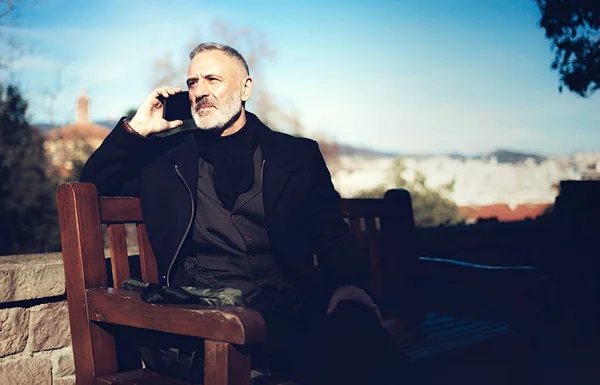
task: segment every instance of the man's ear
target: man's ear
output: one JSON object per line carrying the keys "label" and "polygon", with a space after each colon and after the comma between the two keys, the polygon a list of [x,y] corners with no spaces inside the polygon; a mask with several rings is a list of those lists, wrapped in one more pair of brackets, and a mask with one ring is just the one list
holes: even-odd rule
{"label": "man's ear", "polygon": [[241,87],[241,99],[244,103],[245,102],[250,99],[252,93],[253,81],[251,77],[246,77],[246,78],[242,80]]}

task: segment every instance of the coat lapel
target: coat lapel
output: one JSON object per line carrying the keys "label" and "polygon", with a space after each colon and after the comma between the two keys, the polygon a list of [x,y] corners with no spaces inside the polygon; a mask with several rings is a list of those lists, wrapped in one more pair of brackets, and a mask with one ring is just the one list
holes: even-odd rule
{"label": "coat lapel", "polygon": [[198,170],[199,158],[197,144],[193,135],[189,134],[182,138],[181,142],[177,144],[163,154],[165,158],[178,167],[179,170],[192,193],[195,202],[197,193],[196,195],[198,175]]}
{"label": "coat lapel", "polygon": [[252,124],[256,124],[259,131],[260,139],[260,145],[264,161],[262,178],[263,190],[263,202],[266,213],[271,213],[276,210],[277,203],[286,186],[296,170],[300,167],[298,160],[297,154],[294,153],[293,148],[287,147],[286,151],[282,151],[281,142],[278,142],[277,135],[279,135],[266,126],[252,113],[246,112],[248,121]]}
{"label": "coat lapel", "polygon": [[292,173],[289,171],[281,167],[278,163],[265,159],[263,170],[263,202],[265,209],[265,211],[271,213],[275,211],[277,202],[286,185],[287,184]]}
{"label": "coat lapel", "polygon": [[[240,194],[236,202],[232,211],[234,212],[240,209],[255,198],[258,195],[262,193],[262,183],[261,179],[263,175],[262,170],[263,164],[263,160],[262,151],[259,146],[255,151],[253,156],[254,174],[254,182],[252,187],[250,190]],[[264,208],[264,201],[263,206]]]}

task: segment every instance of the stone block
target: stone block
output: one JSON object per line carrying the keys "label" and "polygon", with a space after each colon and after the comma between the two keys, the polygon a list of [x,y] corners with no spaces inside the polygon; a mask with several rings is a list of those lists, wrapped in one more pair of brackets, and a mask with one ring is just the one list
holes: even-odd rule
{"label": "stone block", "polygon": [[0,357],[4,357],[10,355],[18,353],[23,351],[26,345],[29,334],[28,331],[29,325],[29,314],[26,308],[15,308],[0,309]]}
{"label": "stone block", "polygon": [[32,358],[13,360],[8,360],[0,363],[0,381],[2,384],[11,385],[25,384],[30,385],[52,385],[51,366],[50,360],[46,357],[30,357]]}
{"label": "stone block", "polygon": [[71,376],[67,378],[63,378],[55,379],[54,378],[53,385],[74,385],[76,384],[75,380],[75,376]]}
{"label": "stone block", "polygon": [[30,308],[30,323],[29,327],[30,333],[30,341],[29,350],[33,352],[62,348],[71,345],[71,340],[68,313],[66,301],[44,304]]}
{"label": "stone block", "polygon": [[0,256],[0,303],[50,297],[57,296],[65,294],[65,284],[62,257],[62,253],[49,253],[45,254]]}
{"label": "stone block", "polygon": [[60,378],[70,376],[75,374],[74,363],[72,351],[71,346],[63,349],[57,350],[52,352],[51,357],[53,376],[53,378]]}

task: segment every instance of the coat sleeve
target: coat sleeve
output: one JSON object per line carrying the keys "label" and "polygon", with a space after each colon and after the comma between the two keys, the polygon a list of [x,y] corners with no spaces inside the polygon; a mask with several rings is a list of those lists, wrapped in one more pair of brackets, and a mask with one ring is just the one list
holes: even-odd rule
{"label": "coat sleeve", "polygon": [[311,221],[313,236],[313,249],[318,258],[318,263],[324,274],[327,282],[335,287],[343,285],[353,285],[366,289],[368,274],[368,257],[366,251],[360,247],[356,238],[351,232],[349,227],[342,217],[341,198],[339,194],[335,189],[332,182],[330,173],[316,142],[312,142],[314,146],[311,157]]}
{"label": "coat sleeve", "polygon": [[96,151],[90,157],[84,166],[79,181],[93,183],[101,196],[139,196],[139,181],[140,171],[144,160],[144,156],[147,140],[131,134],[123,127],[123,117]]}

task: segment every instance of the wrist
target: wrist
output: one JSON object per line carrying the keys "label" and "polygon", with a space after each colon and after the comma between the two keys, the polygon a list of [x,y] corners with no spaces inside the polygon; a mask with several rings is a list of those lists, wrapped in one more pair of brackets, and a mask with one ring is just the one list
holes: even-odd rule
{"label": "wrist", "polygon": [[133,121],[128,119],[128,118],[124,118],[126,119],[123,119],[123,126],[127,132],[135,136],[142,138],[146,138],[147,134],[146,136],[143,132],[141,132],[139,125],[138,125]]}

